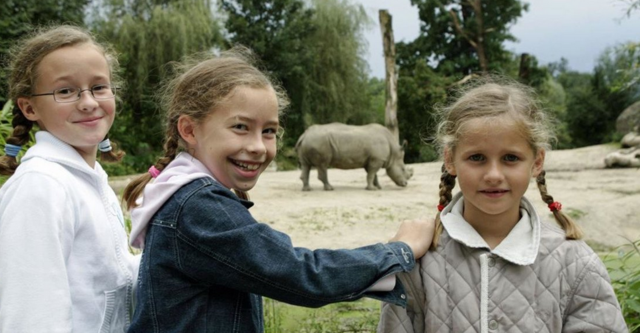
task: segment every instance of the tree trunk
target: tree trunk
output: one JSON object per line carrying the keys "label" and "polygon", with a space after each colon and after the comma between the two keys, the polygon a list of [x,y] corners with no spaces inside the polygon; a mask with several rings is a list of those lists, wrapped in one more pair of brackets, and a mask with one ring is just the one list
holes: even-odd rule
{"label": "tree trunk", "polygon": [[530,62],[529,54],[527,53],[522,53],[521,55],[519,71],[519,77],[522,81],[527,83],[529,82],[530,66],[529,62]]}
{"label": "tree trunk", "polygon": [[395,45],[392,26],[392,19],[387,10],[379,10],[379,19],[382,36],[385,62],[386,84],[385,95],[386,99],[385,106],[385,125],[392,133],[399,144],[399,133],[397,115],[397,79],[395,67]]}

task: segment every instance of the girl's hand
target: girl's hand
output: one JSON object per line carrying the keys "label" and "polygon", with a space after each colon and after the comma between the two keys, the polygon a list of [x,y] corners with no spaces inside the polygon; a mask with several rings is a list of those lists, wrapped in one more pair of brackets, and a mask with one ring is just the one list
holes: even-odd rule
{"label": "girl's hand", "polygon": [[431,244],[433,238],[435,226],[435,221],[432,219],[410,220],[406,220],[402,222],[396,234],[389,242],[400,241],[406,243],[412,250],[416,260],[425,255]]}

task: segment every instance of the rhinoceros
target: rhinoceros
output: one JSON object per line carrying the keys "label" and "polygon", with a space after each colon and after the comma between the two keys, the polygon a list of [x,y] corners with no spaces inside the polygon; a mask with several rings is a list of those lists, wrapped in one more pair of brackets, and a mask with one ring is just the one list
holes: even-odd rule
{"label": "rhinoceros", "polygon": [[315,167],[318,171],[318,179],[324,183],[324,190],[334,190],[327,179],[327,169],[331,167],[341,169],[349,169],[364,168],[367,173],[367,190],[376,190],[381,188],[377,176],[378,169],[385,168],[388,176],[399,186],[407,186],[407,180],[413,175],[413,170],[405,167],[404,160],[404,150],[395,140],[391,132],[385,127],[379,124],[371,124],[360,126],[356,126],[339,123],[332,123],[323,125],[311,125],[299,138],[295,147],[302,171],[300,179],[303,183],[302,191],[310,191],[309,180],[310,168]]}

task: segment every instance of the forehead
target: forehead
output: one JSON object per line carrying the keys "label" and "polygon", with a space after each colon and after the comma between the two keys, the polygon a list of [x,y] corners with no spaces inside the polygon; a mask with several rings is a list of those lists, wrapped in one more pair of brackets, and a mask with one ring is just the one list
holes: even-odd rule
{"label": "forehead", "polygon": [[72,45],[59,48],[51,52],[44,57],[38,65],[37,72],[39,79],[45,79],[55,80],[65,78],[72,78],[77,75],[81,74],[89,76],[103,76],[110,77],[110,72],[109,65],[103,53],[94,45],[87,43]]}
{"label": "forehead", "polygon": [[271,86],[256,88],[248,86],[238,86],[231,91],[226,97],[224,101],[216,106],[211,116],[216,116],[224,118],[243,118],[260,120],[274,122],[278,122],[279,111],[278,106],[278,101],[274,90]]}
{"label": "forehead", "polygon": [[500,146],[519,148],[530,148],[529,140],[526,134],[526,130],[522,123],[504,115],[499,117],[481,118],[476,118],[465,121],[460,127],[458,131],[458,143],[456,146],[459,148],[464,145],[468,148],[487,146],[495,147]]}

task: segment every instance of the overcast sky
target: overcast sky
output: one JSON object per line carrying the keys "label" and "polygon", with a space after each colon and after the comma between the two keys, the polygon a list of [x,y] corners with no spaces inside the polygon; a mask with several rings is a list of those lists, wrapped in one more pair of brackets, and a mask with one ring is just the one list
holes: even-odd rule
{"label": "overcast sky", "polygon": [[[626,17],[624,0],[528,0],[529,8],[510,30],[519,41],[507,45],[508,49],[517,53],[527,52],[536,56],[540,64],[558,61],[562,57],[567,59],[571,69],[583,72],[591,72],[598,57],[607,47],[630,41],[640,42],[640,12],[635,12],[630,19]],[[416,7],[411,6],[410,0],[351,0],[363,4],[369,15],[374,21],[374,25],[365,35],[369,44],[368,60],[372,76],[384,78],[384,66],[381,34],[378,22],[378,9],[387,9],[392,16],[395,41],[412,41],[418,36],[420,24]]]}

